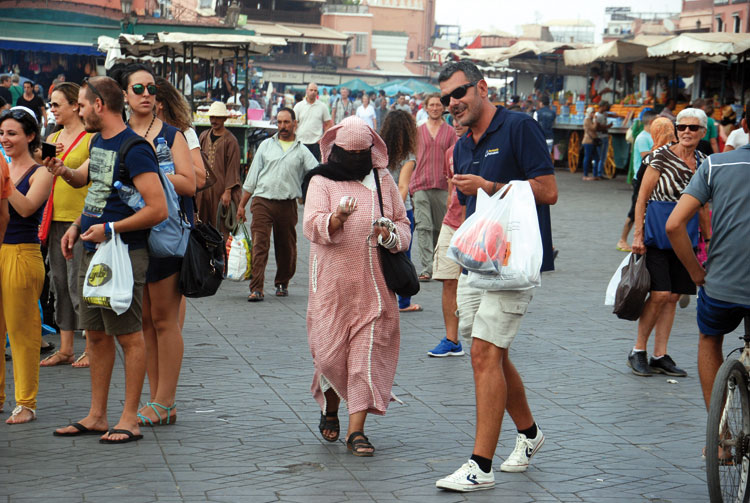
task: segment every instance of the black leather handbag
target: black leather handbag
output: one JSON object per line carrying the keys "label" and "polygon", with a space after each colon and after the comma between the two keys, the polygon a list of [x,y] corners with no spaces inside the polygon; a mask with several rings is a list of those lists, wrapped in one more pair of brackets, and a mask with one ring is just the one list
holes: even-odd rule
{"label": "black leather handbag", "polygon": [[226,261],[226,247],[221,233],[213,226],[198,220],[191,231],[189,240],[182,264],[179,280],[179,290],[185,297],[197,298],[211,296],[215,294],[223,280]]}
{"label": "black leather handbag", "polygon": [[[409,257],[403,252],[391,253],[391,251],[379,245],[379,249],[384,278],[388,287],[397,294],[403,297],[410,297],[415,295],[419,292],[420,288],[418,277],[415,267]],[[375,168],[373,172],[375,179],[381,213],[384,217],[383,202],[379,176]]]}

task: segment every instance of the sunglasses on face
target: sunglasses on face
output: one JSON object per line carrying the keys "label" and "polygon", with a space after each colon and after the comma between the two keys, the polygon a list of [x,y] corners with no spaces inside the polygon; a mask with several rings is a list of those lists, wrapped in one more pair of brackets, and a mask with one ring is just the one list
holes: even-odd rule
{"label": "sunglasses on face", "polygon": [[141,84],[136,84],[131,87],[132,91],[137,95],[142,95],[147,90],[150,95],[155,96],[157,91],[157,88],[155,84],[149,84],[145,85]]}
{"label": "sunglasses on face", "polygon": [[686,131],[684,130],[688,129],[692,132],[696,132],[700,130],[703,126],[693,124],[689,125],[685,124],[678,124],[677,126],[676,124],[676,129],[681,132]]}
{"label": "sunglasses on face", "polygon": [[451,98],[458,100],[464,97],[469,89],[477,84],[477,82],[471,82],[466,84],[459,86],[450,93],[446,95],[440,97],[440,101],[442,105],[446,107],[449,106]]}

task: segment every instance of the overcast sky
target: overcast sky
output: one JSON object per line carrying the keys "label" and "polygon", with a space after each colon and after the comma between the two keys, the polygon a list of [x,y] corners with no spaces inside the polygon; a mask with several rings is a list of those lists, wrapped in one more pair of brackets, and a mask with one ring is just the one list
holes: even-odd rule
{"label": "overcast sky", "polygon": [[588,19],[597,25],[597,33],[600,37],[605,19],[604,10],[605,6],[628,6],[634,12],[680,12],[682,0],[527,0],[519,2],[504,0],[436,0],[436,20],[438,24],[459,24],[463,31],[495,28],[512,33],[516,33],[516,27],[521,25],[557,19]]}

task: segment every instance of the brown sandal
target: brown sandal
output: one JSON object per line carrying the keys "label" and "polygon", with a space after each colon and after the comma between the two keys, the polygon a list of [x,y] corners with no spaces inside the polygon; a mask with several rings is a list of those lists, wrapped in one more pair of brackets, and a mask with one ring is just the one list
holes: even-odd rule
{"label": "brown sandal", "polygon": [[49,367],[53,366],[62,365],[72,364],[74,361],[74,354],[68,354],[57,351],[51,355],[43,359],[40,363],[40,367]]}
{"label": "brown sandal", "polygon": [[[72,363],[72,367],[77,368],[89,368],[90,364],[88,360],[88,356],[86,352],[84,352]],[[82,360],[86,359],[86,361],[85,362]]]}

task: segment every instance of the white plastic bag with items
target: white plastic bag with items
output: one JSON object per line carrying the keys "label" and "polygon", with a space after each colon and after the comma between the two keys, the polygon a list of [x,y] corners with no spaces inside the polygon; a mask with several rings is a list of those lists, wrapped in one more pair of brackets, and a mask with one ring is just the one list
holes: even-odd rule
{"label": "white plastic bag with items", "polygon": [[462,223],[453,235],[446,256],[469,271],[484,273],[497,273],[505,259],[507,244],[506,231],[507,227],[507,210],[501,202],[504,194],[508,189],[502,189],[490,197],[480,188],[477,195],[476,211]]}
{"label": "white plastic bag with items", "polygon": [[611,279],[609,283],[605,294],[605,298],[604,305],[609,306],[614,306],[615,302],[616,295],[616,291],[621,280],[621,276],[623,268],[628,264],[631,256],[632,252],[627,254],[616,270]]}
{"label": "white plastic bag with items", "polygon": [[504,258],[493,273],[485,274],[469,271],[468,284],[473,287],[490,291],[531,289],[541,284],[541,268],[543,256],[543,248],[533,191],[528,181],[512,181],[501,191],[503,195],[498,203],[501,217],[499,221],[505,231],[506,244]]}
{"label": "white plastic bag with items", "polygon": [[234,281],[241,281],[249,279],[251,275],[251,258],[252,250],[251,241],[244,223],[239,222],[237,231],[227,239],[227,272],[226,279]]}
{"label": "white plastic bag with items", "polygon": [[112,232],[112,238],[99,244],[87,270],[82,293],[83,300],[88,306],[110,309],[118,315],[125,313],[131,305],[134,283],[131,264],[128,252],[128,245],[124,243],[118,233]]}

